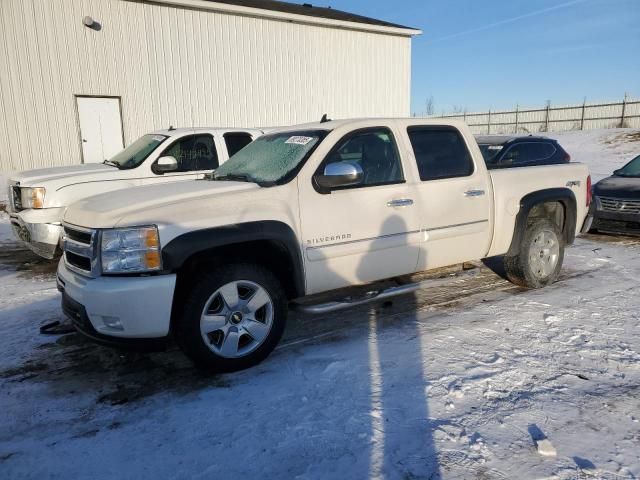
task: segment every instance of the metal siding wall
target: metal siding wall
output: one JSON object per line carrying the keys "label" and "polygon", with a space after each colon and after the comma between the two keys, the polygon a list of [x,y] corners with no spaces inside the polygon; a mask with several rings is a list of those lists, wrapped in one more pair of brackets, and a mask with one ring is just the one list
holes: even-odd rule
{"label": "metal siding wall", "polygon": [[[81,163],[78,122],[74,95],[120,96],[125,145],[149,130],[171,126],[278,126],[318,120],[324,112],[335,118],[410,115],[410,38],[292,23],[121,0],[0,0],[0,137],[0,172]],[[103,26],[100,32],[82,26],[82,18],[88,14]]]}

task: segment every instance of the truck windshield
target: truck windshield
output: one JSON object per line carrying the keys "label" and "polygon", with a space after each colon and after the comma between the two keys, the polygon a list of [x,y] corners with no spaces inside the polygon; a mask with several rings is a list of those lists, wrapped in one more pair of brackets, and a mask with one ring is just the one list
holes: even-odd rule
{"label": "truck windshield", "polygon": [[143,163],[154,150],[169,137],[161,135],[144,135],[121,151],[110,159],[105,161],[106,164],[113,165],[121,169],[132,169],[137,167]]}
{"label": "truck windshield", "polygon": [[262,186],[271,186],[286,182],[295,175],[304,162],[327,134],[325,130],[313,130],[270,134],[260,137],[248,145],[217,169],[212,179],[218,181],[243,181],[256,183]]}

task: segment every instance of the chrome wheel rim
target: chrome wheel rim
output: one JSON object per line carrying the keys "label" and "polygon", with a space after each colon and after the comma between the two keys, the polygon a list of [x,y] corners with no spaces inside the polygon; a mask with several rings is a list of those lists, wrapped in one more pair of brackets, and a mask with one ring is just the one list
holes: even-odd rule
{"label": "chrome wheel rim", "polygon": [[544,279],[550,276],[554,272],[559,260],[560,248],[559,242],[556,233],[551,230],[541,230],[534,238],[530,246],[529,253],[529,261],[533,275],[539,279]]}
{"label": "chrome wheel rim", "polygon": [[226,358],[240,358],[253,352],[266,340],[272,328],[274,311],[273,301],[267,291],[260,285],[250,281],[236,281],[225,284],[214,292],[206,302],[200,320],[200,329],[203,340],[208,348],[217,355]]}

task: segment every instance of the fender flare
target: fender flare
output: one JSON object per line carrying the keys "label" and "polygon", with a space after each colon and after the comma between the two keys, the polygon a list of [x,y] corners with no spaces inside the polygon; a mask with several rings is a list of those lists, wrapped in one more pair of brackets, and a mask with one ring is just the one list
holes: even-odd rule
{"label": "fender flare", "polygon": [[506,256],[513,256],[517,255],[521,241],[527,226],[527,221],[530,213],[533,208],[538,205],[549,202],[558,202],[562,204],[565,210],[564,227],[562,232],[566,245],[572,245],[575,239],[575,228],[577,220],[577,204],[574,192],[567,188],[553,188],[536,191],[528,194],[521,199],[520,204],[520,209],[516,217],[512,242]]}
{"label": "fender flare", "polygon": [[295,291],[298,296],[303,296],[305,292],[305,282],[304,267],[300,244],[295,233],[289,225],[278,221],[256,221],[204,229],[186,233],[175,238],[162,248],[162,257],[164,270],[174,272],[179,270],[191,256],[216,248],[255,241],[270,241],[280,245],[289,256],[294,274],[293,282]]}

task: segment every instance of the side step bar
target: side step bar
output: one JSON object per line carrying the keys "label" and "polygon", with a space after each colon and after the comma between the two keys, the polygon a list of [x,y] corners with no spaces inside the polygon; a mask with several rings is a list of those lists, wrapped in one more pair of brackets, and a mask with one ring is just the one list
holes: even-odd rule
{"label": "side step bar", "polygon": [[368,292],[366,295],[358,297],[349,297],[342,300],[312,305],[294,304],[293,307],[296,311],[309,314],[322,314],[346,309],[397,296],[414,292],[422,288],[425,283],[415,283],[389,288],[382,290]]}

